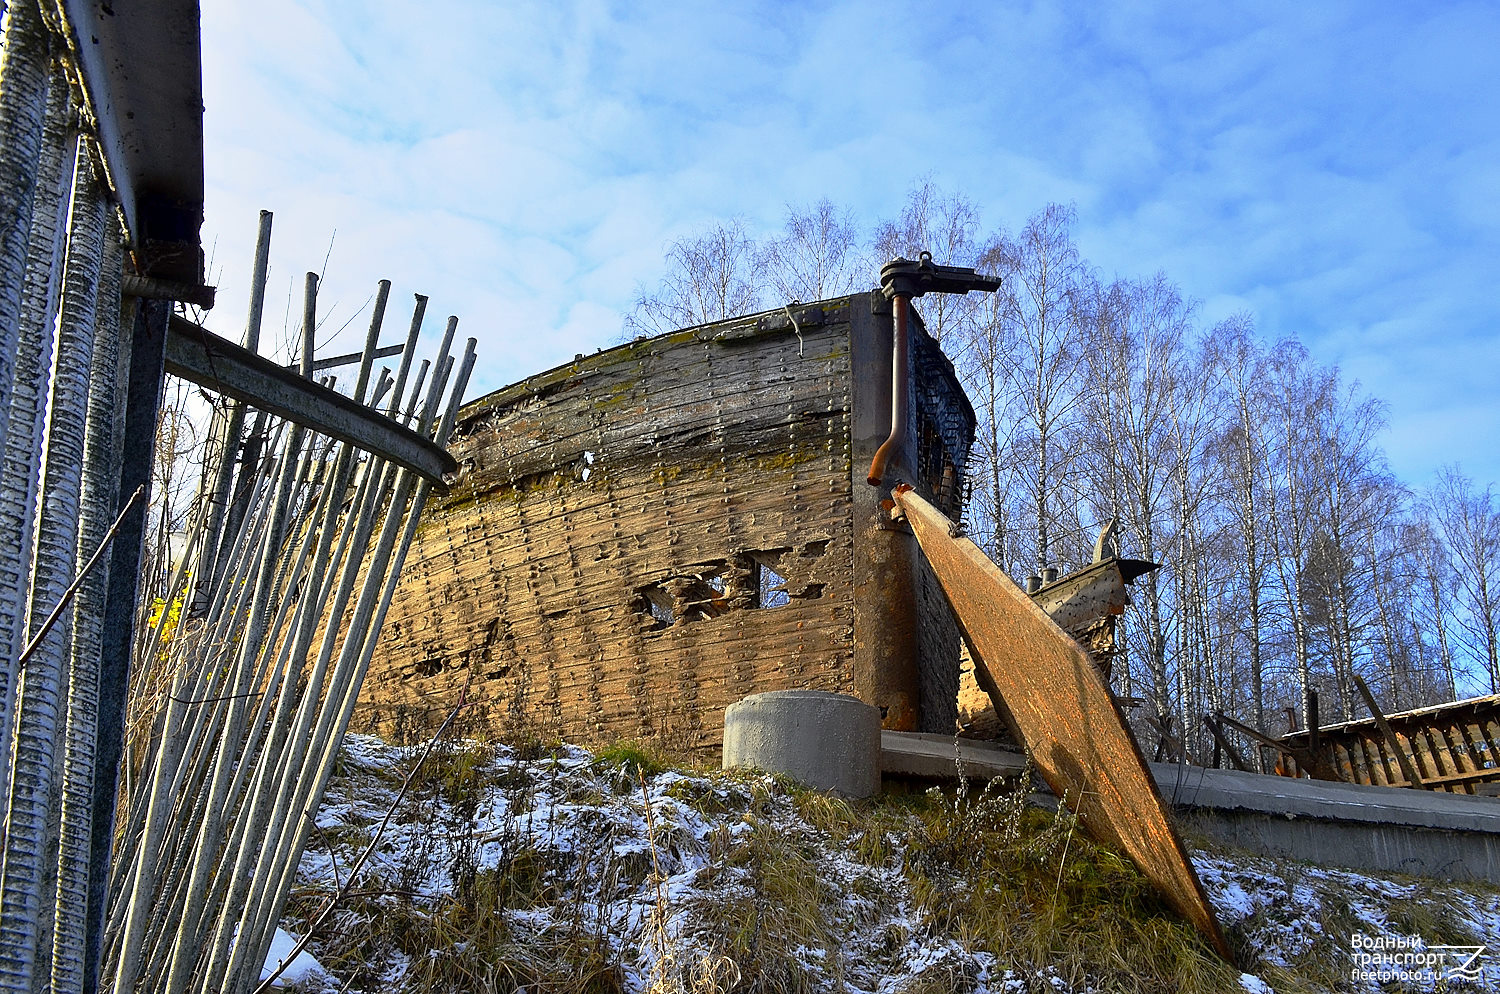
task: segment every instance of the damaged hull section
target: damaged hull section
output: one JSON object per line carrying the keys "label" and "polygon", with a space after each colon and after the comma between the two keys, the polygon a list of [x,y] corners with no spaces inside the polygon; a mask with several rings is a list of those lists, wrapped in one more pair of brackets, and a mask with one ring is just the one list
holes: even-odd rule
{"label": "damaged hull section", "polygon": [[[888,422],[890,306],[876,294],[862,294],[631,342],[515,384],[466,406],[450,447],[461,468],[449,495],[431,503],[397,591],[355,721],[360,728],[413,736],[433,727],[465,693],[474,729],[592,743],[643,739],[673,751],[709,753],[721,744],[724,707],[750,694],[786,688],[855,693],[915,729],[952,731],[959,636],[945,609],[913,608],[896,634],[875,632],[869,619],[887,619],[901,591],[923,588],[912,536],[877,528],[883,492],[864,483],[864,469]],[[900,472],[941,503],[957,508],[956,486],[972,435],[972,415],[942,354],[922,332],[915,358],[913,427]]]}

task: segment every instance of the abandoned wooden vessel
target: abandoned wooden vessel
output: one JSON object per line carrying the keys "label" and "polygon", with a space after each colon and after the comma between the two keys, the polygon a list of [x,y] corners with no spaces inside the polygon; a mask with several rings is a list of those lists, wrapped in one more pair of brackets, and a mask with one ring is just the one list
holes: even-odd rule
{"label": "abandoned wooden vessel", "polygon": [[436,724],[464,691],[488,726],[585,741],[653,740],[676,750],[711,750],[721,742],[723,708],[748,694],[781,688],[850,692],[882,708],[888,727],[951,733],[955,723],[959,652],[957,628],[908,531],[891,527],[882,505],[896,482],[909,482],[956,520],[962,514],[964,468],[973,436],[974,416],[948,361],[916,320],[909,357],[907,436],[882,488],[866,482],[871,457],[891,430],[892,304],[877,291],[715,323],[624,344],[529,378],[466,405],[450,447],[461,468],[448,495],[431,501],[402,576],[365,686],[356,726],[415,734]]}
{"label": "abandoned wooden vessel", "polygon": [[1458,793],[1495,795],[1500,789],[1500,695],[1488,695],[1386,715],[1374,708],[1372,717],[1288,733],[1278,740],[1283,748],[1278,770],[1290,776],[1309,775],[1355,783],[1420,788]]}

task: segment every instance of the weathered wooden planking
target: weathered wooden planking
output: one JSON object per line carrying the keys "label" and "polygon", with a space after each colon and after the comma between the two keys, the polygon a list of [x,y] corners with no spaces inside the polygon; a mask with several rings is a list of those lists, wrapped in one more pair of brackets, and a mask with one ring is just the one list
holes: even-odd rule
{"label": "weathered wooden planking", "polygon": [[[1500,713],[1500,695],[1491,695],[1416,709],[1382,717],[1390,729],[1389,736],[1379,728],[1381,722],[1372,717],[1325,727],[1319,731],[1324,755],[1335,758],[1340,747],[1365,760],[1353,766],[1354,782],[1397,787],[1422,787],[1458,793],[1477,793],[1480,784],[1500,782],[1500,752],[1494,740],[1500,737],[1500,725],[1493,716]],[[1305,747],[1308,739],[1306,730],[1285,735],[1281,740],[1291,746]],[[1412,765],[1422,782],[1414,784],[1400,765],[1402,759]],[[1288,769],[1295,774],[1299,767],[1292,763]]]}
{"label": "weathered wooden planking", "polygon": [[[453,448],[463,470],[449,495],[430,504],[397,591],[361,703],[363,726],[434,726],[462,685],[495,727],[530,720],[541,732],[588,741],[657,737],[675,748],[713,749],[722,731],[717,712],[749,692],[792,687],[850,691],[853,650],[849,331],[836,310],[796,335],[759,335],[724,341],[690,332],[638,343],[585,359],[469,405]],[[765,563],[785,579],[786,604],[756,607],[751,586]],[[671,600],[678,616],[665,627],[647,611],[648,594]],[[710,580],[725,590],[705,595]]]}
{"label": "weathered wooden planking", "polygon": [[956,537],[952,522],[913,492],[897,490],[897,500],[938,577],[979,664],[986,667],[1041,775],[1095,836],[1124,850],[1178,911],[1195,924],[1227,961],[1233,958],[1202,887],[1141,754],[1112,697],[1085,651],[968,539]]}

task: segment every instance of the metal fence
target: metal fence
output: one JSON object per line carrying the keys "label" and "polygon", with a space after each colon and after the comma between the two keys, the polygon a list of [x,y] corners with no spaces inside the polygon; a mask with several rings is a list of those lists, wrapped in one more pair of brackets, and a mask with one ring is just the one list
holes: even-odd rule
{"label": "metal fence", "polygon": [[[131,626],[145,502],[131,497],[145,482],[137,446],[126,452],[132,428],[149,440],[154,426],[156,391],[130,391],[138,367],[150,367],[152,332],[163,334],[169,306],[163,301],[121,303],[124,232],[101,176],[104,166],[54,29],[36,4],[15,0],[6,6],[0,71],[0,414],[4,459],[0,482],[0,642],[6,662],[0,674],[0,735],[11,761],[0,768],[7,805],[0,879],[0,990],[85,990],[100,905],[88,899],[99,875],[91,871],[110,835],[113,785],[99,763],[118,755],[123,699],[109,685],[128,669],[128,641],[107,635]],[[124,330],[143,329],[139,343]]]}
{"label": "metal fence", "polygon": [[[254,983],[320,790],[427,491],[452,463],[429,436],[450,426],[474,356],[449,357],[454,318],[424,391],[420,371],[408,386],[421,302],[396,376],[371,377],[379,321],[373,323],[354,397],[315,384],[311,348],[316,284],[310,279],[302,367],[292,372],[208,333],[173,314],[177,301],[205,302],[195,218],[201,218],[201,96],[195,3],[166,0],[120,12],[75,0],[8,0],[0,45],[0,552],[0,783],[7,813],[0,834],[0,992],[131,990],[148,984],[174,990],[239,990]],[[177,577],[193,639],[157,626],[133,665],[146,508],[164,378],[170,371],[243,404],[220,423],[218,467],[202,497],[192,570]],[[153,155],[160,171],[184,180],[189,202],[163,197],[131,169]],[[179,116],[158,129],[164,148],[142,137],[130,98]],[[127,715],[147,720],[125,759]]]}

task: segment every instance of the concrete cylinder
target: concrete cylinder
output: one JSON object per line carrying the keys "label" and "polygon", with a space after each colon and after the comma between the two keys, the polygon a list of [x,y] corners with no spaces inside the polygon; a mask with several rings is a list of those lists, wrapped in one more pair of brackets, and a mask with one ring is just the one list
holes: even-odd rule
{"label": "concrete cylinder", "polygon": [[807,785],[857,799],[873,795],[880,787],[880,739],[881,719],[879,710],[851,696],[821,691],[793,690],[762,693],[744,698],[726,708],[723,744],[723,768],[750,767],[787,775]]}

